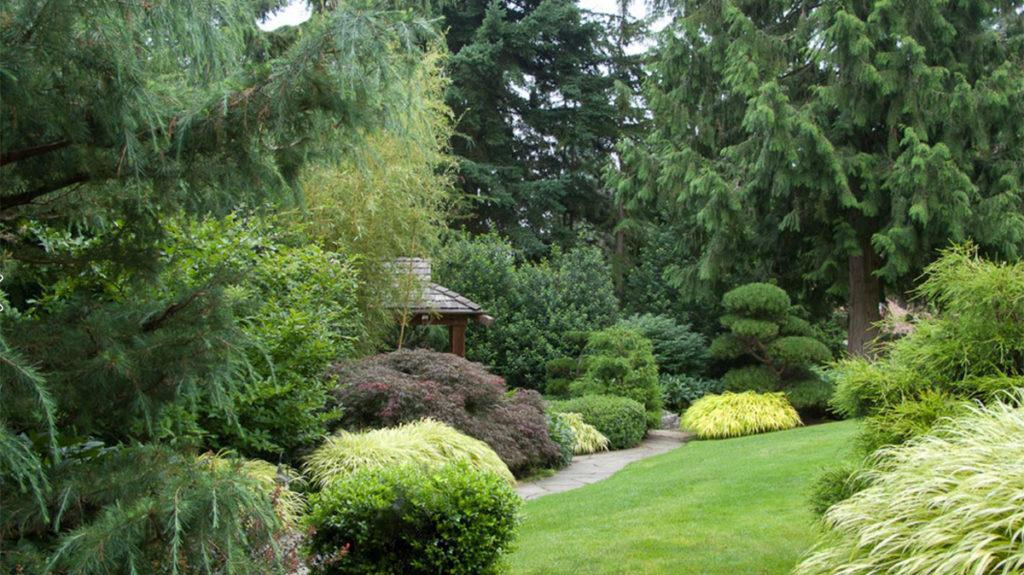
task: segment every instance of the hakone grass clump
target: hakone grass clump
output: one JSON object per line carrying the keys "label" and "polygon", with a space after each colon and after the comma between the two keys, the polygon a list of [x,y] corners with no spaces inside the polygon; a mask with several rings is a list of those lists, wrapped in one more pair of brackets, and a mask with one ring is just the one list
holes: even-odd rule
{"label": "hakone grass clump", "polygon": [[578,455],[589,454],[608,450],[610,443],[607,437],[602,434],[593,426],[585,422],[582,415],[577,413],[568,412],[557,414],[555,417],[565,422],[572,431],[574,438],[573,452]]}
{"label": "hakone grass clump", "polygon": [[342,426],[351,430],[389,427],[429,418],[443,422],[469,436],[487,443],[515,475],[522,477],[536,470],[559,466],[561,452],[550,436],[542,399],[537,391],[521,389],[508,393],[503,379],[488,372],[482,365],[451,354],[424,350],[400,350],[334,366],[332,372],[339,384],[334,393],[335,405],[343,409]]}
{"label": "hakone grass clump", "polygon": [[514,483],[514,478],[506,466],[492,449],[485,443],[463,434],[445,424],[428,419],[392,428],[386,428],[361,432],[340,432],[330,437],[306,459],[305,468],[311,479],[322,486],[327,486],[345,476],[364,469],[412,465],[423,467],[435,467],[453,462],[464,462],[474,468],[490,471],[510,483]]}
{"label": "hakone grass clump", "polygon": [[513,575],[545,575],[582,572],[592,575],[644,574],[649,575],[735,575],[739,574],[788,575],[819,534],[814,515],[806,503],[806,495],[820,468],[850,459],[853,453],[852,440],[860,425],[855,421],[841,421],[778,432],[710,442],[693,442],[664,454],[633,463],[606,480],[563,493],[545,496],[525,503],[522,512],[524,521],[509,561]]}
{"label": "hakone grass clump", "polygon": [[1024,441],[1024,409],[1019,405],[1023,396],[1019,391],[1010,404],[998,403],[985,407],[971,407],[969,415],[941,423],[932,434],[921,436],[902,445],[880,449],[873,457],[872,466],[863,472],[868,486],[828,510],[823,519],[829,533],[795,572],[799,575],[898,573],[902,575],[929,575],[937,573],[964,573],[1005,574],[1024,572]]}
{"label": "hakone grass clump", "polygon": [[799,416],[782,392],[760,394],[753,392],[733,393],[727,392],[720,395],[707,395],[697,401],[684,413],[680,423],[681,429],[695,433],[700,439],[711,439],[733,437],[794,428],[802,424]]}
{"label": "hakone grass clump", "polygon": [[366,468],[340,478],[311,498],[310,524],[314,527],[309,544],[312,559],[312,572],[318,575],[339,574],[407,575],[432,574],[473,575],[495,573],[502,555],[513,544],[521,499],[502,476],[461,462],[430,468],[413,465],[378,468]]}
{"label": "hakone grass clump", "polygon": [[547,401],[547,408],[552,413],[576,413],[582,416],[584,422],[592,426],[609,440],[609,449],[624,449],[632,447],[640,443],[646,434],[647,426],[647,415],[642,404],[634,400],[622,397],[601,395],[590,395],[567,400]]}

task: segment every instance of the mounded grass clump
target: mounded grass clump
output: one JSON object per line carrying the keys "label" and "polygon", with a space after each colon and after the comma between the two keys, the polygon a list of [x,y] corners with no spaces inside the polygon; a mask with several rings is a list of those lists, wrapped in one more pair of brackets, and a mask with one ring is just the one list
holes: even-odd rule
{"label": "mounded grass clump", "polygon": [[708,395],[696,401],[683,415],[680,425],[681,429],[695,433],[700,439],[708,439],[734,437],[793,428],[798,426],[802,423],[795,409],[791,406],[783,392],[758,394],[754,392],[734,393],[727,392],[720,395]]}
{"label": "mounded grass clump", "polygon": [[356,433],[342,431],[328,438],[323,445],[311,454],[306,461],[306,469],[313,480],[323,486],[329,485],[335,480],[362,469],[394,467],[401,465],[418,465],[425,468],[435,467],[454,462],[464,462],[475,468],[490,471],[513,483],[514,479],[510,471],[498,456],[486,443],[463,434],[440,422],[427,419],[401,426]]}
{"label": "mounded grass clump", "polygon": [[556,415],[568,424],[574,435],[575,441],[573,452],[578,455],[589,454],[609,450],[609,439],[602,434],[593,426],[585,422],[582,415],[577,413],[568,412]]}
{"label": "mounded grass clump", "polygon": [[824,517],[830,532],[796,571],[797,575],[897,573],[901,575],[927,575],[939,573],[967,573],[1004,574],[1024,572],[1024,441],[1024,408],[998,404],[988,408],[971,408],[971,415],[938,426],[934,435],[921,436],[901,446],[880,449],[874,457],[874,466],[865,473],[871,485],[831,508]]}

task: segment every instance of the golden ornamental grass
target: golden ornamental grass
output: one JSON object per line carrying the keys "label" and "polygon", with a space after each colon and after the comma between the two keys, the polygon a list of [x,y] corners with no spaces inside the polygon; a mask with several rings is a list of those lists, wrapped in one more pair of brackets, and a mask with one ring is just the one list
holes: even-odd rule
{"label": "golden ornamental grass", "polygon": [[1024,573],[1024,408],[1020,407],[1024,393],[1019,391],[1008,403],[998,403],[988,408],[973,407],[970,414],[946,423],[934,432],[903,445],[878,450],[866,475],[872,486],[831,507],[823,519],[829,531],[796,570],[796,575],[950,575],[954,574],[1005,575]]}
{"label": "golden ornamental grass", "polygon": [[439,466],[452,462],[465,462],[476,468],[493,472],[514,483],[514,477],[501,459],[486,443],[463,434],[449,426],[430,418],[392,428],[379,429],[356,433],[341,431],[330,437],[306,459],[305,468],[311,478],[322,486],[326,485],[334,479],[364,468],[379,468],[409,464],[417,464],[427,467]]}
{"label": "golden ornamental grass", "polygon": [[726,393],[719,395],[707,395],[698,400],[684,413],[680,423],[681,429],[695,433],[700,439],[728,438],[793,428],[802,424],[796,410],[791,406],[784,393],[757,393],[749,391],[741,393]]}
{"label": "golden ornamental grass", "polygon": [[610,442],[608,438],[601,433],[593,426],[584,422],[583,418],[581,414],[569,412],[558,414],[569,426],[575,435],[574,454],[578,455],[595,453],[601,451],[608,451]]}

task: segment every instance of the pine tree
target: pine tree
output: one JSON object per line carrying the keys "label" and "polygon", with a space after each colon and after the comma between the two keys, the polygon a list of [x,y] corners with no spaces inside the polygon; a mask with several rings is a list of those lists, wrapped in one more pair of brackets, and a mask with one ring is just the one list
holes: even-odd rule
{"label": "pine tree", "polygon": [[612,213],[611,198],[603,186],[600,175],[618,132],[614,102],[614,79],[604,71],[612,57],[607,24],[582,12],[572,0],[530,0],[523,2],[475,0],[452,5],[443,11],[451,57],[449,67],[452,83],[446,98],[458,121],[452,147],[459,160],[458,184],[470,212],[467,227],[476,232],[495,230],[511,238],[516,246],[532,256],[543,255],[551,243],[569,244],[578,226],[588,224],[607,230]]}
{"label": "pine tree", "polygon": [[697,280],[718,282],[738,273],[753,279],[773,277],[793,293],[826,309],[844,297],[850,315],[848,350],[861,354],[874,336],[879,304],[886,293],[901,293],[948,242],[973,238],[990,257],[1017,257],[1024,247],[1024,130],[1024,13],[1021,2],[910,0],[903,2],[874,1],[680,0],[668,2],[675,19],[661,35],[654,55],[649,94],[655,125],[650,137],[625,150],[633,195],[667,198],[676,204],[682,226],[690,228]]}
{"label": "pine tree", "polygon": [[259,212],[296,204],[303,166],[313,161],[336,162],[374,133],[403,134],[412,97],[407,83],[440,39],[417,5],[394,1],[317,2],[313,17],[301,27],[268,33],[257,28],[262,17],[285,2],[236,0],[154,2],[15,0],[0,7],[0,226],[3,311],[0,315],[0,508],[0,568],[5,572],[108,573],[274,572],[280,566],[275,487],[245,472],[246,464],[233,461],[216,465],[157,433],[172,408],[189,402],[230,413],[231,391],[246,368],[240,331],[229,306],[231,269],[197,285],[165,270],[174,253],[168,250],[167,221],[247,207]]}

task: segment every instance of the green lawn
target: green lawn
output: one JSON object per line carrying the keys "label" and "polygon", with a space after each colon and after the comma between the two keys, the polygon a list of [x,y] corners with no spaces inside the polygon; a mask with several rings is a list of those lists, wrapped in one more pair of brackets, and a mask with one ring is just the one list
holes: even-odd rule
{"label": "green lawn", "polygon": [[608,480],[565,493],[543,497],[524,505],[525,521],[521,529],[517,549],[510,558],[513,573],[614,573],[715,574],[732,575],[788,573],[816,537],[815,518],[807,504],[808,487],[821,468],[850,455],[856,423],[839,422],[737,439],[693,442],[672,452],[632,464]]}

